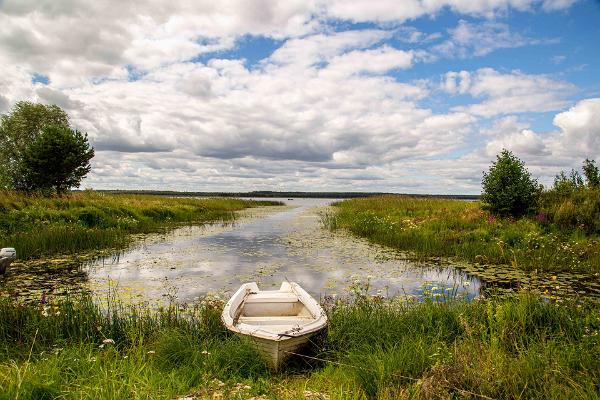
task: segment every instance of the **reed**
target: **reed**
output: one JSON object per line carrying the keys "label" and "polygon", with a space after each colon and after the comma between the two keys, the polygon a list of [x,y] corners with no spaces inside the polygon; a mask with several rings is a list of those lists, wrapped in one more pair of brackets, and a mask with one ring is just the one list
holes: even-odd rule
{"label": "reed", "polygon": [[480,203],[438,199],[420,199],[403,196],[381,196],[348,200],[335,204],[333,213],[323,214],[322,223],[331,229],[346,229],[357,235],[378,243],[409,252],[418,257],[448,256],[483,264],[507,264],[526,270],[600,272],[600,235],[582,230],[564,229],[559,225],[538,216],[518,219],[504,219],[498,218],[483,210]]}
{"label": "reed", "polygon": [[600,388],[600,312],[596,307],[572,304],[557,306],[525,294],[509,299],[487,299],[472,303],[457,298],[440,301],[429,299],[418,303],[397,299],[374,298],[360,293],[347,301],[328,301],[325,305],[330,321],[328,336],[319,343],[312,357],[320,360],[296,358],[283,374],[276,375],[269,372],[249,343],[232,335],[220,325],[219,316],[224,302],[213,297],[188,305],[170,305],[157,310],[144,305],[123,305],[113,295],[100,303],[87,294],[43,304],[20,304],[8,299],[0,299],[0,399],[78,398],[117,399],[193,397],[313,399],[426,398],[597,398]]}
{"label": "reed", "polygon": [[162,196],[107,194],[90,191],[85,191],[62,197],[27,196],[13,192],[0,192],[0,247],[16,247],[19,258],[28,259],[54,255],[109,248],[121,248],[127,245],[132,234],[142,234],[161,231],[185,224],[200,224],[209,222],[230,221],[235,218],[235,211],[259,205],[276,205],[281,203],[270,201],[262,202],[228,198],[213,198],[207,199],[166,197]]}

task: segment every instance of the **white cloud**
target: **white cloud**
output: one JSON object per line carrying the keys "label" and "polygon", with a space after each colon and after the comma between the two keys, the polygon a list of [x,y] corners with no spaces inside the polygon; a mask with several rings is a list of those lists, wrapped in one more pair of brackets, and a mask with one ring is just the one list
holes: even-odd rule
{"label": "white cloud", "polygon": [[449,30],[449,39],[441,43],[431,47],[429,51],[432,57],[461,58],[465,58],[473,56],[484,56],[498,49],[522,47],[522,46],[541,43],[544,41],[526,38],[517,33],[511,31],[509,25],[493,21],[489,21],[477,24],[468,22],[461,20],[456,27]]}
{"label": "white cloud", "polygon": [[568,103],[567,97],[575,91],[575,86],[567,82],[553,79],[547,76],[525,74],[519,71],[513,71],[509,73],[502,73],[490,68],[484,68],[473,72],[463,71],[446,73],[442,80],[441,88],[449,93],[456,94],[468,94],[483,101],[467,106],[458,106],[454,108],[458,111],[466,111],[480,116],[489,117],[500,114],[554,111],[565,107]]}
{"label": "white cloud", "polygon": [[486,154],[491,157],[499,153],[503,149],[509,149],[522,156],[525,155],[534,155],[538,156],[545,155],[549,155],[542,137],[538,134],[528,129],[521,130],[522,131],[498,138],[487,143],[486,148]]}
{"label": "white cloud", "polygon": [[560,154],[566,153],[579,156],[581,158],[591,158],[600,159],[600,98],[591,98],[579,102],[567,111],[557,114],[554,119],[554,124],[561,129],[561,133],[556,139],[554,145],[554,151]]}
{"label": "white cloud", "polygon": [[451,0],[403,0],[400,6],[397,0],[357,0],[353,1],[341,0],[333,0],[327,2],[326,8],[328,15],[335,18],[346,19],[359,22],[373,21],[388,22],[401,22],[427,15],[434,15],[447,8],[459,14],[492,17],[505,12],[509,8],[524,11],[532,10],[539,5],[545,10],[558,10],[570,7],[577,0]]}
{"label": "white cloud", "polygon": [[326,70],[328,74],[343,76],[348,76],[361,73],[384,74],[395,69],[405,69],[412,66],[413,58],[413,52],[398,50],[386,45],[379,48],[367,50],[356,50],[334,57],[330,62]]}

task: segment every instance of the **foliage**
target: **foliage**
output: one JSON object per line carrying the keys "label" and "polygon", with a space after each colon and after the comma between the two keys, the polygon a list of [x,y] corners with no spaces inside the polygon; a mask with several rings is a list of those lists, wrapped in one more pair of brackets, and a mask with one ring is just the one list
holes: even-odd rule
{"label": "foliage", "polygon": [[600,234],[600,187],[597,183],[598,177],[598,171],[594,160],[585,159],[583,166],[585,182],[576,170],[572,170],[568,178],[564,171],[555,177],[554,186],[540,196],[539,212],[547,216],[548,220],[564,232],[583,231],[589,234]]}
{"label": "foliage", "polygon": [[0,117],[0,189],[9,189],[14,187],[14,181],[17,176],[19,166],[22,159],[23,153],[26,149],[41,133],[44,128],[50,126],[56,126],[69,127],[67,114],[59,107],[55,105],[46,105],[33,103],[25,101],[21,101],[16,103],[11,112]]}
{"label": "foliage", "polygon": [[588,187],[595,188],[600,187],[600,175],[599,170],[595,163],[595,160],[585,159],[583,166],[584,175],[586,179]]}
{"label": "foliage", "polygon": [[562,197],[567,196],[571,194],[575,191],[580,189],[584,187],[583,179],[577,171],[573,170],[572,169],[568,177],[563,170],[557,175],[555,177],[553,185],[550,191],[555,192],[558,196]]}
{"label": "foliage", "polygon": [[589,235],[596,234],[600,234],[600,188],[581,188],[577,190],[572,190],[566,191],[564,186],[555,186],[552,190],[543,193],[540,202],[540,212],[547,216],[549,222],[550,222],[563,232],[582,231]]}
{"label": "foliage", "polygon": [[497,156],[497,160],[493,163],[488,172],[483,172],[482,191],[481,200],[485,203],[491,212],[503,216],[520,216],[529,213],[534,209],[541,187],[526,169],[523,162],[519,159],[511,152],[505,149]]}
{"label": "foliage", "polygon": [[223,301],[208,297],[192,304],[168,306],[154,311],[143,305],[125,306],[112,296],[101,306],[87,295],[39,304],[20,304],[8,299],[0,299],[0,399],[34,399],[52,397],[107,399],[178,398],[186,397],[200,398],[357,399],[460,398],[597,398],[600,379],[600,315],[597,307],[549,304],[527,295],[505,300],[490,299],[474,302],[452,299],[442,302],[427,300],[419,304],[399,299],[373,299],[364,292],[346,301],[328,301],[324,304],[330,322],[327,338],[314,350],[317,358],[327,360],[320,363],[297,357],[290,362],[288,373],[274,375],[269,372],[250,343],[230,334],[219,322]]}
{"label": "foliage", "polygon": [[[561,224],[554,221],[555,211],[545,206],[537,215],[516,220],[499,218],[482,209],[480,202],[472,202],[438,199],[424,199],[390,195],[343,201],[334,206],[334,212],[323,216],[323,223],[331,229],[346,229],[355,234],[375,242],[401,250],[408,251],[419,257],[453,256],[466,261],[488,264],[507,264],[524,270],[556,271],[560,270],[594,272],[600,272],[600,237],[591,231],[585,231],[578,235],[572,235],[570,230],[564,230]],[[577,213],[587,221],[597,217],[600,198],[597,192],[582,192],[569,209],[563,208],[562,213],[565,219],[568,212]]]}
{"label": "foliage", "polygon": [[0,192],[0,247],[16,247],[19,258],[25,259],[57,254],[61,254],[128,246],[130,242],[130,235],[134,233],[146,233],[160,231],[183,224],[193,224],[231,220],[235,217],[234,211],[259,205],[270,205],[281,204],[276,202],[261,202],[228,198],[199,199],[144,195],[117,195],[105,194],[87,190],[67,196],[47,198],[39,196],[29,196],[13,192]]}
{"label": "foliage", "polygon": [[23,151],[22,160],[18,169],[18,177],[15,185],[17,189],[29,192],[38,191],[62,194],[73,187],[79,187],[81,181],[91,169],[90,161],[94,156],[94,150],[89,145],[87,136],[78,131],[62,126],[51,125],[43,128],[41,134]]}

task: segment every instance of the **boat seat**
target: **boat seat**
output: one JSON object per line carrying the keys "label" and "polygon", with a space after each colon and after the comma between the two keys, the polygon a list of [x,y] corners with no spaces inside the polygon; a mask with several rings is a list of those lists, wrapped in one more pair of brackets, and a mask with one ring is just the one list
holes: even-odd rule
{"label": "boat seat", "polygon": [[292,326],[303,325],[314,320],[314,318],[310,316],[264,316],[253,317],[241,316],[238,321],[245,324],[252,325],[260,326],[269,325],[287,325]]}
{"label": "boat seat", "polygon": [[267,292],[262,292],[259,294],[252,294],[248,295],[245,299],[245,303],[294,303],[299,301],[298,296],[292,293],[287,293],[275,292],[271,293]]}

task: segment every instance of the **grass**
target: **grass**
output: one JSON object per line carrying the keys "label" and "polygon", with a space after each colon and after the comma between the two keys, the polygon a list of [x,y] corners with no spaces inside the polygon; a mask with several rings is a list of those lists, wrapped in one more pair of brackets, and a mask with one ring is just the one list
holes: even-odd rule
{"label": "grass", "polygon": [[600,394],[600,310],[584,306],[548,304],[527,295],[508,300],[488,300],[469,302],[457,299],[412,303],[374,298],[358,293],[350,300],[325,302],[330,324],[328,336],[320,341],[314,356],[327,362],[295,359],[283,375],[272,374],[263,364],[250,343],[231,335],[220,324],[221,301],[209,298],[192,305],[172,305],[155,312],[141,306],[125,306],[110,298],[108,311],[102,309],[88,296],[64,299],[52,304],[18,304],[10,300],[0,300],[0,399],[49,399],[53,398],[106,399],[176,398],[181,395],[196,398],[268,399],[471,398],[520,398],[524,399],[597,398]]}
{"label": "grass", "polygon": [[483,210],[480,203],[438,199],[421,199],[392,195],[342,201],[336,204],[334,213],[326,214],[322,218],[325,225],[332,229],[346,229],[357,235],[377,243],[385,245],[423,257],[449,256],[470,262],[485,264],[507,264],[526,270],[553,271],[572,271],[598,273],[600,269],[600,234],[577,227],[570,229],[547,220],[547,216],[527,217],[519,219],[499,219]]}
{"label": "grass", "polygon": [[110,248],[122,248],[130,242],[131,235],[163,231],[184,224],[198,224],[217,221],[229,221],[235,219],[235,211],[259,205],[274,205],[280,203],[272,202],[261,202],[228,198],[213,198],[207,199],[166,197],[162,196],[104,194],[91,191],[71,194],[65,197],[48,197],[27,196],[13,192],[0,192],[0,247],[15,247],[19,258],[26,259]]}

